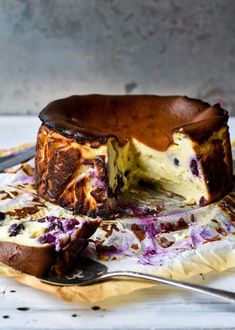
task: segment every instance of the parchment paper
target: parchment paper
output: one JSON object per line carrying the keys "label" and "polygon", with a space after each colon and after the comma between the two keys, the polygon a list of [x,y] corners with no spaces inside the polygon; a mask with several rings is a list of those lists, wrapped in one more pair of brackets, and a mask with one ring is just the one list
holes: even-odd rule
{"label": "parchment paper", "polygon": [[[75,286],[67,287],[59,287],[50,285],[43,283],[38,279],[32,276],[20,273],[0,263],[0,274],[8,276],[18,281],[27,285],[53,294],[67,301],[74,302],[97,302],[112,297],[127,294],[133,291],[153,287],[155,284],[142,281],[132,280],[112,280],[98,284],[84,287]],[[201,273],[205,274],[212,270],[215,270],[221,272],[226,270],[235,266],[235,241],[231,244],[228,242],[213,242],[206,246],[204,246],[191,253],[186,254],[167,267],[163,267],[152,273],[173,279],[182,280],[187,279],[193,276]],[[133,270],[130,266],[129,270]]]}

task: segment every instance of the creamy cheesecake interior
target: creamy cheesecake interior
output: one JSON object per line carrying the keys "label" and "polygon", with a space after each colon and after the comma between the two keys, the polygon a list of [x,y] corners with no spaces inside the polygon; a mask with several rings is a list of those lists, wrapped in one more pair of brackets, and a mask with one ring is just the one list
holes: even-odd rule
{"label": "creamy cheesecake interior", "polygon": [[173,134],[173,144],[167,150],[163,152],[155,150],[134,139],[130,141],[123,147],[119,146],[116,140],[110,140],[108,144],[108,157],[109,179],[109,184],[113,192],[117,189],[120,181],[124,182],[121,188],[122,192],[137,184],[141,180],[148,182],[160,187],[165,190],[179,195],[185,198],[185,204],[202,204],[210,199],[208,188],[204,171],[198,159],[205,153],[209,154],[213,152],[211,141],[220,141],[223,146],[223,137],[226,132],[226,127],[223,127],[212,135],[210,139],[201,145],[190,139],[183,133],[178,132]]}
{"label": "creamy cheesecake interior", "polygon": [[59,252],[67,245],[70,243],[72,235],[75,235],[75,232],[81,229],[86,226],[86,220],[73,218],[69,219],[65,218],[60,218],[51,216],[53,217],[45,217],[37,220],[13,219],[10,217],[3,221],[0,228],[0,241],[9,242],[13,242],[16,244],[32,247],[40,247],[48,245],[54,246],[55,250]]}
{"label": "creamy cheesecake interior", "polygon": [[44,235],[46,231],[46,227],[44,223],[40,223],[36,221],[31,221],[33,222],[27,221],[28,222],[23,221],[19,221],[15,221],[7,222],[3,223],[0,229],[0,241],[14,242],[20,244],[28,246],[41,246],[41,244],[38,238],[43,235]]}

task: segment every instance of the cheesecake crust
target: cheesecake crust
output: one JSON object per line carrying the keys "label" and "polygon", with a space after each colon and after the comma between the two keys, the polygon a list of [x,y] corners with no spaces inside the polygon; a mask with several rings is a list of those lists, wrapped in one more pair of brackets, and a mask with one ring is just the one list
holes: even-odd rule
{"label": "cheesecake crust", "polygon": [[212,106],[205,102],[195,99],[182,96],[128,95],[94,95],[72,96],[49,103],[40,113],[39,117],[46,126],[54,130],[67,137],[75,139],[79,143],[85,143],[94,141],[102,144],[106,143],[108,138],[112,136],[116,138],[121,145],[125,144],[129,139],[134,138],[146,145],[160,151],[165,151],[173,141],[173,133],[183,128],[195,141],[200,142],[204,141],[216,130],[227,122],[228,118],[228,113],[217,104]]}
{"label": "cheesecake crust", "polygon": [[35,164],[35,185],[39,196],[51,202],[59,205],[66,209],[73,210],[75,214],[86,214],[87,216],[94,217],[100,216],[106,218],[110,213],[108,199],[108,177],[104,154],[97,155],[89,154],[87,150],[87,146],[78,143],[71,138],[67,138],[49,128],[43,124],[39,129],[37,142]]}

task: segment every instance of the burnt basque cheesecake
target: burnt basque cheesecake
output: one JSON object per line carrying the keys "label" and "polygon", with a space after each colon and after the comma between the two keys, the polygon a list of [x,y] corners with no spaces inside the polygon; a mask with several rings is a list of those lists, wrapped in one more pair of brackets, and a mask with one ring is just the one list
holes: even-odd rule
{"label": "burnt basque cheesecake", "polygon": [[36,187],[38,195],[51,202],[71,210],[78,214],[84,214],[92,217],[99,216],[107,219],[114,212],[118,198],[123,192],[130,189],[140,181],[146,181],[164,190],[184,197],[186,204],[198,204],[202,206],[219,199],[232,189],[232,162],[230,141],[227,123],[228,113],[217,104],[212,106],[199,100],[180,96],[133,95],[129,96],[85,95],[83,96],[73,96],[55,101],[46,106],[41,112],[39,116],[42,122],[37,138],[36,159]]}
{"label": "burnt basque cheesecake", "polygon": [[77,262],[77,258],[80,254],[88,245],[88,239],[95,231],[99,225],[99,219],[91,221],[73,218],[70,219],[58,217],[50,216],[34,220],[26,219],[7,219],[1,223],[0,232],[0,262],[1,262],[11,267],[26,273],[37,276],[42,276],[49,273],[64,274]]}

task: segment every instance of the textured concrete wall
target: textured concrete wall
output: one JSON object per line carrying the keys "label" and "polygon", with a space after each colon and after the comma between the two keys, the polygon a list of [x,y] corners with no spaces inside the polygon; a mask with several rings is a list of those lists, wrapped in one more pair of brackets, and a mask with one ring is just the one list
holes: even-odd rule
{"label": "textured concrete wall", "polygon": [[77,0],[0,0],[0,114],[35,114],[51,100],[72,94],[97,93],[128,93],[183,94],[215,102],[219,101],[235,114],[235,0]]}

